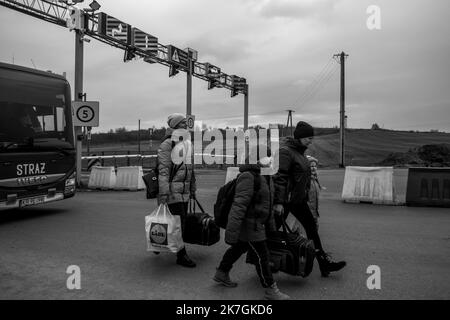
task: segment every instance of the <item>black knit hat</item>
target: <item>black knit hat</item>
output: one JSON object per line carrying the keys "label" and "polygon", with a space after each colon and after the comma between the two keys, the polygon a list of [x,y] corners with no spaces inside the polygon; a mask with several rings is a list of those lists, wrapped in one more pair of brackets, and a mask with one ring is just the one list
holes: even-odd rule
{"label": "black knit hat", "polygon": [[315,136],[314,135],[314,131],[313,127],[309,124],[303,121],[301,121],[297,123],[294,133],[294,138],[297,139],[311,137]]}

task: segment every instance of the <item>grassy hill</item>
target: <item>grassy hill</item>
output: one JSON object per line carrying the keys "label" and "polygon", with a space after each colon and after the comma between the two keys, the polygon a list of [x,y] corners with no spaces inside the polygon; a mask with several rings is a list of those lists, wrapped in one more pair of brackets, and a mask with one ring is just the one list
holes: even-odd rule
{"label": "grassy hill", "polygon": [[[433,144],[450,143],[450,133],[424,132],[412,132],[398,131],[378,130],[356,129],[348,129],[346,132],[346,164],[366,166],[375,165],[387,158],[390,153],[397,152],[407,152],[409,149],[419,147],[428,144]],[[318,158],[322,166],[329,167],[337,166],[340,158],[339,147],[339,133],[324,135],[315,137],[314,142],[308,153]]]}
{"label": "grassy hill", "polygon": [[[426,132],[413,132],[381,130],[355,129],[348,129],[346,132],[346,165],[355,165],[366,166],[377,165],[382,161],[388,157],[390,153],[397,152],[407,152],[408,150],[428,144],[440,144],[445,143],[450,144],[450,133]],[[319,159],[321,167],[337,167],[340,159],[339,148],[339,133],[334,129],[330,129],[328,132],[323,130],[315,137],[313,145],[307,153]],[[122,142],[103,144],[97,144],[90,147],[90,153],[101,154],[102,150],[106,154],[116,154],[137,153],[138,147],[137,142]],[[159,141],[153,141],[151,149],[149,140],[141,141],[141,150],[147,154],[156,152]],[[87,152],[85,143],[83,141],[83,154]],[[330,131],[335,133],[326,134]]]}

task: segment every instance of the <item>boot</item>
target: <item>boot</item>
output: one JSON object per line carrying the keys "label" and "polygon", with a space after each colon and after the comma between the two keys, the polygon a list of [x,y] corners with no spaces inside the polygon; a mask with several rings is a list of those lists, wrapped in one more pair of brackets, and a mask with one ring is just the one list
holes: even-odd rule
{"label": "boot", "polygon": [[186,249],[184,248],[177,253],[177,258],[176,263],[180,265],[185,267],[192,268],[196,267],[196,266],[195,262],[192,261],[187,254]]}
{"label": "boot", "polygon": [[213,280],[227,287],[236,287],[238,284],[235,282],[231,281],[230,277],[229,276],[229,272],[226,272],[219,269],[216,269],[216,273],[214,277],[213,276]]}
{"label": "boot", "polygon": [[276,283],[274,282],[270,287],[266,288],[264,298],[267,300],[288,300],[292,299],[288,295],[281,292],[278,288]]}
{"label": "boot", "polygon": [[346,266],[346,262],[344,261],[340,261],[336,262],[331,259],[331,256],[323,251],[318,250],[317,252],[316,250],[316,257],[318,262],[322,277],[328,277],[331,271],[332,272],[338,271],[345,267]]}

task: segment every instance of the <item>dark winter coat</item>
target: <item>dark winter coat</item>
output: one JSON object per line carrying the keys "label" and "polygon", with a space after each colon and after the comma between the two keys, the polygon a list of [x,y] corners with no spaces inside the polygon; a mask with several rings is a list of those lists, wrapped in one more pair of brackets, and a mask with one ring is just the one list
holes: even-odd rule
{"label": "dark winter coat", "polygon": [[[226,243],[233,244],[239,240],[244,242],[251,241],[253,242],[266,240],[266,232],[275,231],[275,225],[273,213],[273,195],[274,189],[273,182],[270,176],[260,176],[260,165],[244,165],[240,167],[240,173],[237,178],[234,200],[228,217],[228,221],[225,236]],[[259,179],[259,187],[258,191],[254,192],[255,184],[254,179]]]}
{"label": "dark winter coat", "polygon": [[275,193],[274,204],[287,204],[294,205],[303,203],[308,201],[308,195],[311,183],[311,171],[309,162],[304,154],[307,148],[304,146],[297,140],[291,137],[287,137],[280,141],[279,156],[279,166],[278,171],[274,177]]}

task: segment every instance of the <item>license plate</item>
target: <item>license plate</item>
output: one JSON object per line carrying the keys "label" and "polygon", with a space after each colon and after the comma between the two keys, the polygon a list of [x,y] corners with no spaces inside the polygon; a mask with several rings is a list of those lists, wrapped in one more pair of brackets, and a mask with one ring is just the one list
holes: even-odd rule
{"label": "license plate", "polygon": [[43,196],[40,197],[30,198],[25,199],[21,199],[19,205],[20,207],[24,207],[34,205],[40,204],[44,203],[45,197]]}

